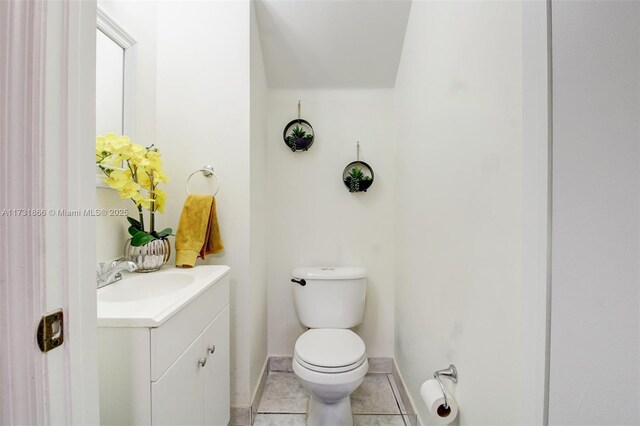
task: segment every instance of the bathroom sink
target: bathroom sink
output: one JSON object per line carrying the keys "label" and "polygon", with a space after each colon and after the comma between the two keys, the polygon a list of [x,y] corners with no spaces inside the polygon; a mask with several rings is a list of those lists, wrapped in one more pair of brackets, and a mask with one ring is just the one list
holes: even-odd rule
{"label": "bathroom sink", "polygon": [[181,272],[167,272],[169,273],[139,275],[124,279],[114,284],[105,287],[104,290],[98,293],[98,300],[105,302],[129,302],[155,298],[164,296],[184,289],[195,281],[195,275]]}
{"label": "bathroom sink", "polygon": [[97,326],[102,327],[157,327],[173,316],[228,273],[231,268],[221,265],[200,265],[190,269],[172,268],[164,268],[159,271],[142,274],[124,272],[122,280],[107,286],[97,289]]}

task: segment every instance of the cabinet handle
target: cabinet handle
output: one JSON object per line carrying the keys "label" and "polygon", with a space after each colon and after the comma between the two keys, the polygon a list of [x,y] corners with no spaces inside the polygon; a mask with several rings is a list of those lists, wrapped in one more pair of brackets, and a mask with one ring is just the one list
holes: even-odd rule
{"label": "cabinet handle", "polygon": [[208,351],[211,355],[212,354],[215,352],[216,348],[216,346],[214,345],[212,345],[208,347]]}
{"label": "cabinet handle", "polygon": [[198,360],[198,364],[202,367],[204,367],[206,365],[207,359],[208,358],[204,357]]}

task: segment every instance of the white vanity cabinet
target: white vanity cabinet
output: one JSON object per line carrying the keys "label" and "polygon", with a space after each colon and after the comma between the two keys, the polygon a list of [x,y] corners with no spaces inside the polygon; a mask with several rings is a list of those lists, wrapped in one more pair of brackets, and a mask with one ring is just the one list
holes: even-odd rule
{"label": "white vanity cabinet", "polygon": [[[225,268],[224,273],[194,297],[190,297],[177,311],[174,306],[167,307],[172,313],[165,318],[166,310],[152,319],[160,324],[151,323],[146,326],[122,326],[124,321],[112,321],[111,326],[105,326],[109,321],[98,321],[100,408],[101,425],[204,425],[227,426],[230,414],[229,302],[229,280]],[[200,266],[197,268],[221,268],[212,266]],[[138,317],[132,324],[143,323]]]}
{"label": "white vanity cabinet", "polygon": [[230,405],[229,396],[229,311],[227,306],[191,344],[159,379],[151,383],[151,408],[153,425],[228,425]]}

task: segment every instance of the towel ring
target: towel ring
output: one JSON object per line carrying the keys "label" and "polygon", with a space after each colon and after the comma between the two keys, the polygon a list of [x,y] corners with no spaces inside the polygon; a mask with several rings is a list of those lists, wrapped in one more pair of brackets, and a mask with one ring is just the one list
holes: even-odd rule
{"label": "towel ring", "polygon": [[188,178],[185,184],[185,188],[188,195],[191,195],[189,188],[189,183],[191,178],[196,174],[200,172],[206,177],[211,177],[211,176],[215,177],[217,185],[215,192],[213,194],[214,197],[218,192],[220,188],[220,181],[218,177],[214,171],[213,166],[209,165],[204,165],[203,167],[191,173]]}

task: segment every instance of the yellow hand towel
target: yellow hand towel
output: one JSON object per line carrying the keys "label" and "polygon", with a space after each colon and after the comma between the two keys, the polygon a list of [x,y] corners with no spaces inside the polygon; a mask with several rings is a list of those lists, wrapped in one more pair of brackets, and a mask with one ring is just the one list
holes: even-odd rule
{"label": "yellow hand towel", "polygon": [[213,201],[213,196],[209,195],[191,195],[187,197],[183,208],[176,235],[176,266],[191,267],[195,265],[196,259],[207,242],[209,232],[211,212],[211,208]]}
{"label": "yellow hand towel", "polygon": [[222,252],[224,249],[224,245],[222,241],[217,217],[216,201],[213,197],[210,212],[208,231],[207,233],[208,237],[206,244],[203,248],[204,250],[204,254],[201,253],[201,258],[204,259],[206,255],[211,254],[216,254]]}

